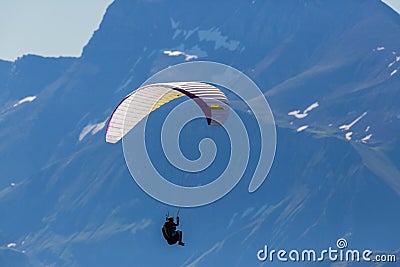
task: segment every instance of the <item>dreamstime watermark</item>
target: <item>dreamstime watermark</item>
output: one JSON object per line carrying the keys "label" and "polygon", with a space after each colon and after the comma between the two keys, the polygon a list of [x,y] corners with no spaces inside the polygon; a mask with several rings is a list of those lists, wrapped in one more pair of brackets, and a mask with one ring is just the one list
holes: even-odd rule
{"label": "dreamstime watermark", "polygon": [[[193,207],[205,205],[214,202],[230,192],[241,179],[248,165],[252,140],[249,136],[248,129],[235,109],[228,105],[229,111],[229,117],[222,125],[230,141],[230,148],[229,161],[223,172],[210,183],[204,185],[190,187],[178,185],[170,182],[157,170],[157,162],[152,162],[147,150],[146,131],[147,122],[138,124],[135,128],[135,134],[127,134],[122,138],[125,161],[132,176],[138,185],[150,196],[166,204],[182,207]],[[219,63],[204,61],[195,61],[171,66],[157,73],[147,80],[142,86],[158,83],[183,82],[202,82],[216,85],[228,90],[242,100],[248,112],[253,115],[258,127],[260,138],[257,142],[260,148],[258,156],[258,161],[248,188],[249,193],[257,190],[266,178],[271,167],[274,158],[276,145],[276,133],[274,120],[271,109],[262,92],[250,78],[241,72],[229,66]],[[198,173],[214,163],[217,147],[211,138],[203,138],[198,145],[200,157],[194,160],[186,158],[180,150],[179,141],[180,134],[185,125],[197,118],[205,116],[194,102],[189,99],[175,106],[169,113],[162,125],[161,138],[163,153],[171,165],[186,173]],[[129,105],[127,113],[134,114],[136,107]]]}
{"label": "dreamstime watermark", "polygon": [[324,261],[341,262],[395,262],[397,261],[395,254],[391,254],[375,253],[371,250],[367,250],[347,249],[348,244],[346,239],[341,238],[336,241],[336,248],[329,247],[328,249],[319,250],[309,249],[300,250],[294,249],[290,250],[290,251],[282,249],[278,250],[272,249],[270,251],[267,245],[262,249],[257,252],[257,259],[260,261],[267,261],[274,262],[272,261],[289,262],[320,262]]}

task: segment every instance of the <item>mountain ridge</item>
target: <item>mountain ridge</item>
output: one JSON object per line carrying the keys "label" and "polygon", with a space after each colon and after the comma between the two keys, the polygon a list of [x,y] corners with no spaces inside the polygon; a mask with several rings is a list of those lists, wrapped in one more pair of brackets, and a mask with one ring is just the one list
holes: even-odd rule
{"label": "mountain ridge", "polygon": [[[0,77],[8,75],[14,63],[23,76],[11,76],[8,88],[2,85],[0,123],[3,177],[0,192],[0,210],[9,216],[0,221],[0,258],[14,259],[2,249],[13,242],[17,245],[12,249],[24,254],[14,263],[28,258],[30,266],[52,265],[57,266],[160,266],[231,266],[260,264],[255,254],[266,244],[278,248],[324,248],[334,245],[338,238],[346,236],[352,248],[366,248],[393,251],[399,249],[396,234],[400,218],[394,211],[400,208],[399,165],[396,160],[400,147],[397,132],[399,125],[398,91],[399,77],[393,70],[399,68],[396,47],[400,47],[400,40],[392,37],[400,30],[400,20],[379,1],[341,1],[335,2],[295,1],[293,5],[287,2],[213,2],[210,8],[204,3],[153,2],[117,0],[108,8],[103,21],[78,59],[50,59],[28,56],[0,68]],[[181,211],[182,227],[187,245],[184,249],[167,246],[161,236],[160,228],[166,211],[174,213],[175,209],[158,202],[147,195],[134,183],[125,164],[121,145],[106,144],[104,140],[105,122],[120,99],[142,83],[146,78],[165,67],[186,61],[185,56],[170,56],[164,51],[180,51],[207,60],[229,64],[244,72],[259,85],[271,106],[277,123],[278,143],[275,161],[268,177],[258,191],[249,195],[247,188],[257,162],[257,143],[250,154],[250,164],[239,184],[225,197],[211,205]],[[253,116],[244,107],[237,110],[249,130],[250,138],[258,140]],[[13,107],[21,99],[31,95],[38,98]],[[196,148],[198,144],[188,139],[184,146]],[[192,128],[200,134],[207,133],[205,127]],[[153,123],[161,122],[164,117],[158,114]],[[151,251],[156,257],[142,257]],[[365,30],[375,25],[371,34]],[[361,142],[371,132],[373,137]],[[289,113],[295,114],[306,117],[299,119]],[[156,156],[155,162],[163,160]]]}

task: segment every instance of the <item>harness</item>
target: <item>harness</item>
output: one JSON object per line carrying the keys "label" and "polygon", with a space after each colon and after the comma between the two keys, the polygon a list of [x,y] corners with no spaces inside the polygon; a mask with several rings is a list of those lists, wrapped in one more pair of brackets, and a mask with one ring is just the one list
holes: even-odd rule
{"label": "harness", "polygon": [[163,225],[162,230],[163,235],[169,245],[172,245],[176,243],[177,241],[178,240],[174,240],[173,236],[169,236],[168,233],[167,229],[165,225]]}
{"label": "harness", "polygon": [[163,225],[162,230],[163,235],[165,239],[169,240],[170,238],[168,234],[168,233],[167,229],[165,225]]}

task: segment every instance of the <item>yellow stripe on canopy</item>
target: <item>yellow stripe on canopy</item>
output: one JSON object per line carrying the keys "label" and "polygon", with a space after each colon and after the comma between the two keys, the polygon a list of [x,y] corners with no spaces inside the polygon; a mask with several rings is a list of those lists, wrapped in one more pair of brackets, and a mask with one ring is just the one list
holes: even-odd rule
{"label": "yellow stripe on canopy", "polygon": [[157,109],[163,105],[175,99],[179,98],[183,96],[186,96],[182,93],[178,93],[175,91],[168,93],[158,100],[153,106],[151,110],[151,112]]}

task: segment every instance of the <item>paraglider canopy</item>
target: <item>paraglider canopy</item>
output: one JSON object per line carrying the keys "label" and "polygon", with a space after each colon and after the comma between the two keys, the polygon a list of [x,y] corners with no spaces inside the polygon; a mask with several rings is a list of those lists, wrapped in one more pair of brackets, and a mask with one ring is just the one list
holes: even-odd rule
{"label": "paraglider canopy", "polygon": [[163,105],[175,99],[186,96],[194,100],[203,112],[207,120],[208,125],[214,125],[219,126],[226,120],[229,114],[228,101],[226,95],[219,89],[211,84],[200,82],[177,82],[173,83],[160,83],[143,86],[128,94],[120,103],[113,112],[108,124],[106,134],[106,142],[112,143],[116,143],[131,130],[142,120],[151,113]]}

